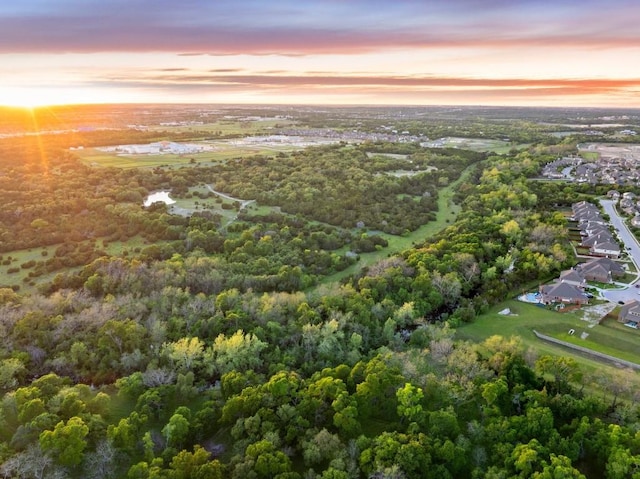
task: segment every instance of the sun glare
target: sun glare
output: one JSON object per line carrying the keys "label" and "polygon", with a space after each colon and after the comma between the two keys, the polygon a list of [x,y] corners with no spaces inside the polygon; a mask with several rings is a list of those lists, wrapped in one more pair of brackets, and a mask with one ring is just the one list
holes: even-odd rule
{"label": "sun glare", "polygon": [[94,92],[90,92],[81,90],[62,88],[23,88],[19,87],[5,88],[0,88],[0,105],[13,107],[32,108],[47,106],[86,103],[104,103],[99,100],[100,96]]}
{"label": "sun glare", "polygon": [[48,92],[36,90],[14,88],[9,90],[4,89],[0,90],[0,105],[15,107],[32,108],[60,103],[61,102]]}

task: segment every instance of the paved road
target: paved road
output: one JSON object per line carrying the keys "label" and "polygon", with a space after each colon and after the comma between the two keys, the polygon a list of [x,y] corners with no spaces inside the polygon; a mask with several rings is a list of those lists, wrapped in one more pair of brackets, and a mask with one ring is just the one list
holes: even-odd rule
{"label": "paved road", "polygon": [[[609,215],[611,224],[615,230],[621,245],[629,255],[635,265],[636,270],[640,270],[637,265],[640,260],[640,245],[616,210],[614,200],[601,199],[600,202],[606,214]],[[635,299],[640,300],[640,288],[635,287],[639,282],[637,277],[630,287],[624,286],[617,290],[606,290],[602,293],[606,299],[616,302],[622,301],[626,302]]]}

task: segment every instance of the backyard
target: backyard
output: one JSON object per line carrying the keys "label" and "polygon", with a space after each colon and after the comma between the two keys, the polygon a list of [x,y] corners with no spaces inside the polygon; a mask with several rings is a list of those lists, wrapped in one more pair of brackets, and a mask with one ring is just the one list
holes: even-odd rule
{"label": "backyard", "polygon": [[[495,306],[472,322],[459,327],[456,334],[457,338],[479,342],[494,335],[509,337],[516,336],[521,338],[525,348],[534,350],[540,355],[556,355],[571,356],[579,363],[591,370],[604,367],[617,367],[610,363],[594,359],[570,349],[540,340],[534,335],[534,331],[599,352],[640,364],[640,355],[638,351],[637,343],[640,338],[640,331],[625,326],[615,320],[616,310],[609,306],[609,312],[601,311],[606,315],[602,321],[583,320],[584,311],[578,310],[563,313],[552,311],[542,307],[513,300],[509,300]],[[497,314],[508,307],[512,314],[506,315]]]}

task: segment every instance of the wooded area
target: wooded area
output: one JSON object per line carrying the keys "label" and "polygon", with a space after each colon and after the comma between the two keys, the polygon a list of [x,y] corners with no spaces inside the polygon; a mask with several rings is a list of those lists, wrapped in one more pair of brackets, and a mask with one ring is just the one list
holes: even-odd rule
{"label": "wooded area", "polygon": [[[456,340],[455,328],[495,304],[576,264],[559,208],[588,197],[592,191],[578,185],[529,180],[554,156],[557,146],[539,145],[504,155],[383,143],[337,144],[277,155],[240,158],[212,166],[120,170],[86,166],[65,149],[72,140],[63,136],[0,140],[2,208],[0,215],[0,260],[7,269],[0,292],[0,471],[3,477],[162,478],[507,478],[640,477],[640,418],[636,400],[636,373],[603,366],[602,372],[584,371],[572,358],[538,355],[515,338],[494,336],[479,344]],[[168,189],[177,197],[202,184],[215,185],[216,190],[272,208],[266,213],[243,209],[235,221],[222,229],[220,219],[202,212],[188,217],[168,214],[165,205],[141,206],[149,192]],[[462,211],[444,230],[337,283],[327,278],[357,261],[359,254],[387,248],[394,235],[405,235],[433,219],[439,191],[466,171],[471,173],[456,190],[455,201]],[[106,253],[108,245],[138,239],[144,244],[119,255]],[[40,251],[41,259],[17,265],[16,250]],[[512,127],[524,142],[536,142],[538,133]],[[391,176],[395,170],[412,170],[413,175]],[[23,281],[11,281],[21,271],[29,271]],[[408,155],[403,160],[382,153]]]}

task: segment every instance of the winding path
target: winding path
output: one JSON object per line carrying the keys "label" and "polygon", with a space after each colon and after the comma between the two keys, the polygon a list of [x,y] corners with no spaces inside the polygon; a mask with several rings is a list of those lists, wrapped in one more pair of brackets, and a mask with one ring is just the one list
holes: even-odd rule
{"label": "winding path", "polygon": [[[217,195],[222,198],[232,201],[236,201],[240,203],[240,206],[238,210],[238,213],[257,200],[243,200],[236,198],[230,196],[224,193],[214,190],[211,185],[207,184],[206,187],[213,193]],[[225,227],[237,220],[239,214],[235,214],[226,224]]]}
{"label": "winding path", "polygon": [[236,201],[240,203],[240,207],[239,210],[241,210],[245,208],[249,205],[255,202],[257,200],[243,200],[236,198],[230,196],[221,192],[214,190],[212,186],[208,184],[205,186],[213,193],[225,199],[232,201]]}

